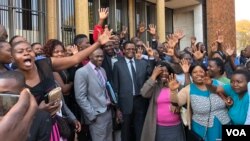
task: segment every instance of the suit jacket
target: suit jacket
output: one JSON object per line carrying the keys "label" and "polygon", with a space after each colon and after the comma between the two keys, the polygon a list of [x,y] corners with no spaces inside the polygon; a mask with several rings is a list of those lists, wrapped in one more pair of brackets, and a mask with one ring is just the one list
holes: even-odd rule
{"label": "suit jacket", "polygon": [[[107,80],[113,85],[113,73],[112,64],[111,57],[105,54],[104,57],[104,59],[102,63],[102,66],[105,71],[107,76]],[[122,57],[121,56],[117,56],[117,60],[120,60]]]}
{"label": "suit jacket", "polygon": [[52,120],[50,115],[51,114],[43,110],[38,109],[35,114],[34,117],[34,118],[29,131],[29,135],[27,141],[49,141],[50,139],[51,132],[52,128]]}
{"label": "suit jacket", "polygon": [[[125,58],[118,60],[114,65],[113,71],[114,75],[113,74],[114,90],[118,96],[118,105],[121,110],[124,114],[129,114],[132,112],[133,106],[133,85],[128,66],[127,65]],[[154,60],[150,61],[140,60],[135,59],[136,79],[135,83],[136,91],[136,95],[140,95],[140,90],[142,87],[144,83],[150,75],[151,75],[154,62]],[[146,100],[144,101],[140,101],[143,103],[138,103],[142,109],[143,111],[147,106],[148,102]]]}
{"label": "suit jacket", "polygon": [[[76,101],[80,107],[84,118],[86,123],[86,124],[90,124],[92,120],[94,120],[99,114],[104,113],[107,109],[106,92],[105,94],[106,88],[107,87],[103,87],[101,83],[90,64],[89,62],[88,64],[81,68],[76,71],[74,83],[75,95]],[[102,73],[105,78],[107,81],[106,74],[103,68],[101,68]]]}

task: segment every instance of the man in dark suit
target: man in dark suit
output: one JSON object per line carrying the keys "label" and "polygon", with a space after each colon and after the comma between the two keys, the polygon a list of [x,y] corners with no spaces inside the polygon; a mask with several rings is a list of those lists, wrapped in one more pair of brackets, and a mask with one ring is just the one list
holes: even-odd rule
{"label": "man in dark suit", "polygon": [[[104,55],[104,59],[102,65],[102,66],[106,73],[107,77],[107,82],[108,80],[113,88],[113,69],[114,63],[118,61],[118,60],[122,58],[122,56],[115,53],[114,49],[115,45],[115,43],[110,41],[111,42],[107,42],[103,47]],[[116,106],[112,106],[111,110],[112,112],[113,131],[113,140],[116,141],[121,141],[121,133],[120,128],[121,130],[121,125],[116,119],[116,110],[117,110]]]}
{"label": "man in dark suit", "polygon": [[[135,136],[135,140],[140,141],[141,134],[148,105],[148,100],[143,98],[140,94],[140,90],[146,80],[151,73],[153,68],[154,60],[150,61],[149,59],[148,61],[142,60],[138,60],[134,58],[135,54],[135,44],[131,42],[124,43],[124,58],[117,61],[114,65],[113,71],[114,75],[113,79],[114,85],[114,90],[118,95],[118,106],[122,114],[122,130],[121,135],[122,141],[130,141],[134,140],[133,134]],[[151,48],[148,52],[149,58],[153,58],[153,52]]]}
{"label": "man in dark suit", "polygon": [[118,55],[114,52],[114,43],[110,41],[111,42],[107,42],[103,47],[104,55],[104,59],[102,64],[102,68],[103,67],[105,71],[107,76],[107,80],[111,82],[112,84],[113,78],[113,69],[114,63],[118,61],[121,57],[122,59],[122,56]]}

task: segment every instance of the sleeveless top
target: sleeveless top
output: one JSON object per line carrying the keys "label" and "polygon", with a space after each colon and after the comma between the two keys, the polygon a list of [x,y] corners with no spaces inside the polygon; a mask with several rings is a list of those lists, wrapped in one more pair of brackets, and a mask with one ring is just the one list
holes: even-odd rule
{"label": "sleeveless top", "polygon": [[192,111],[193,112],[192,116],[192,120],[193,120],[203,126],[207,126],[207,121],[209,117],[209,123],[208,127],[212,127],[213,126],[213,122],[215,117],[219,120],[222,125],[226,124],[230,122],[230,117],[229,119],[228,111],[226,107],[225,102],[216,94],[211,93],[207,90],[200,90],[194,83],[190,84],[190,96]]}
{"label": "sleeveless top", "polygon": [[58,72],[61,78],[65,84],[69,84],[70,82],[70,77],[69,79],[70,75],[68,71],[69,70],[63,70]]}
{"label": "sleeveless top", "polygon": [[55,81],[54,80],[52,67],[52,63],[50,58],[46,58],[44,59],[43,59],[35,61],[35,63],[37,67],[38,72],[40,80],[40,83],[33,87],[27,87],[29,88],[31,92],[34,96],[38,104],[39,104],[45,99],[44,96],[50,91],[54,88],[56,87]]}

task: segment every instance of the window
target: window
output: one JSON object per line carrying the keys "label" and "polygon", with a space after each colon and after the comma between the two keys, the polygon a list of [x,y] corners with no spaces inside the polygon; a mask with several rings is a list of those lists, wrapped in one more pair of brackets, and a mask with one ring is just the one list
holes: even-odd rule
{"label": "window", "polygon": [[44,41],[44,37],[45,33],[40,31],[45,31],[45,15],[44,11],[45,7],[44,8],[45,3],[40,0],[1,0],[0,3],[0,24],[3,24],[7,30],[8,33],[10,38],[15,35],[19,35],[25,37],[30,43],[37,42],[43,43]]}
{"label": "window", "polygon": [[75,22],[74,5],[74,0],[62,0],[61,3],[61,23],[62,41],[64,45],[72,44],[75,36]]}

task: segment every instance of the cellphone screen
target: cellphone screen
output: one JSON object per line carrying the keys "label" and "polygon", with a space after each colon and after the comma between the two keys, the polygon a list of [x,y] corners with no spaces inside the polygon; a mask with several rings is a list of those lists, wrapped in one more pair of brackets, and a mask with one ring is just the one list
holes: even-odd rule
{"label": "cellphone screen", "polygon": [[13,94],[0,94],[0,116],[4,116],[17,102],[19,98],[19,95]]}

